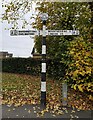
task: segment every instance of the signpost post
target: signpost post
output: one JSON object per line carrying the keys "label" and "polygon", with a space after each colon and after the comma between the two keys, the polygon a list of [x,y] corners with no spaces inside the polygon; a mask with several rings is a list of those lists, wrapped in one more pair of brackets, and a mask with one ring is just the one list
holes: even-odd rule
{"label": "signpost post", "polygon": [[48,18],[48,14],[44,13],[40,16],[43,23],[43,29],[42,34],[43,32],[42,37],[43,35],[42,42],[42,65],[41,78],[41,104],[45,106],[46,106],[46,21]]}
{"label": "signpost post", "polygon": [[[41,104],[45,106],[46,104],[46,36],[55,36],[70,35],[79,35],[79,30],[46,30],[46,20],[48,19],[48,15],[47,13],[43,13],[42,15],[41,13],[41,17],[40,15],[43,25],[43,30],[10,30],[10,34],[11,36],[15,36],[22,35],[22,36],[27,35],[39,35],[37,36],[41,35],[43,36],[42,41],[42,63],[41,78]],[[63,106],[66,106],[67,104],[67,83],[63,83],[62,88],[62,100]]]}

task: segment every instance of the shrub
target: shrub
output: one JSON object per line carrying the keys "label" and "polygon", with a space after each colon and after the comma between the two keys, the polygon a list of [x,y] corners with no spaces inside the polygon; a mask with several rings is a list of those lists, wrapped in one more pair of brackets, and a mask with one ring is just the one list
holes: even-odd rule
{"label": "shrub", "polygon": [[72,88],[76,89],[74,90],[79,90],[79,91],[88,93],[89,95],[89,98],[92,98],[93,100],[93,96],[90,96],[90,94],[92,94],[93,92],[93,51],[89,42],[90,41],[84,41],[83,38],[77,38],[76,40],[72,41],[69,49],[70,53],[70,54],[72,57],[72,61],[69,65],[68,68],[69,68],[66,73],[66,74],[69,84],[71,84]]}

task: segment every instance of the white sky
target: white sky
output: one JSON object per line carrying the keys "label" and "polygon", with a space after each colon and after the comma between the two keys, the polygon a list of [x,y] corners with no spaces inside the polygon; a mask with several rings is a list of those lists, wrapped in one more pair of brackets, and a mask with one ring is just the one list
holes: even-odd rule
{"label": "white sky", "polygon": [[5,30],[3,29],[7,26],[6,25],[8,26],[6,23],[4,24],[2,24],[2,51],[8,51],[9,53],[13,53],[13,56],[16,57],[27,57],[31,56],[31,52],[34,45],[34,40],[32,39],[28,36],[15,36],[13,37],[9,35],[9,30]]}
{"label": "white sky", "polygon": [[[19,36],[11,37],[9,34],[9,30],[5,30],[5,27],[10,27],[7,22],[4,22],[1,26],[1,21],[0,24],[0,51],[6,51],[10,53],[13,53],[13,57],[30,57],[31,55],[32,50],[34,45],[34,39],[29,36]],[[0,5],[0,15],[1,13],[1,3]]]}
{"label": "white sky", "polygon": [[[2,30],[1,19],[0,20],[0,50],[2,47]],[[1,5],[2,2],[0,0],[0,19],[1,17],[2,10],[1,7],[2,3]]]}

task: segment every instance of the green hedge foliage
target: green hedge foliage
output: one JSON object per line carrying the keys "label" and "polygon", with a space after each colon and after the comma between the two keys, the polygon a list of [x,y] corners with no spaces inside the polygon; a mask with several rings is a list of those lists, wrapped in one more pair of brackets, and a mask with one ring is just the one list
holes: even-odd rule
{"label": "green hedge foliage", "polygon": [[[41,74],[41,63],[42,63],[41,59],[27,58],[10,58],[6,59],[3,59],[2,62],[2,72],[17,73],[24,74],[39,75]],[[57,79],[63,78],[63,77],[65,74],[65,70],[66,66],[62,63],[58,62],[61,60],[51,59],[47,59],[47,76]]]}
{"label": "green hedge foliage", "polygon": [[42,62],[38,59],[24,58],[10,58],[6,59],[3,59],[2,62],[2,72],[17,73],[26,74],[39,75],[40,71],[40,62]]}

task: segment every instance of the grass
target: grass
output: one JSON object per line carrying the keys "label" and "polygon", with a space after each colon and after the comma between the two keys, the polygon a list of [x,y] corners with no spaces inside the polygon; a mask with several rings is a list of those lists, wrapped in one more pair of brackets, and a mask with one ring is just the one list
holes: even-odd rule
{"label": "grass", "polygon": [[[21,106],[25,104],[40,104],[40,99],[41,91],[40,85],[41,87],[41,81],[40,76],[33,76],[21,74],[6,73],[2,73],[2,86],[3,92],[2,90],[3,98],[2,103],[5,104],[12,105],[17,106],[15,107]],[[46,98],[47,102],[47,108],[52,109],[50,110],[58,111],[58,108],[59,110],[61,105],[62,107],[62,101],[61,103],[62,97],[62,87],[61,89],[62,84],[61,81],[58,81],[47,78],[47,87],[46,85],[47,90],[47,94]],[[72,89],[68,89],[68,104],[69,106],[73,106],[79,109],[84,110],[89,110],[93,109],[93,102],[87,99],[87,98],[83,93],[76,91]]]}
{"label": "grass", "polygon": [[[13,105],[17,106],[25,104],[39,104],[40,102],[40,82],[41,84],[40,79],[40,77],[27,75],[15,74],[7,73],[3,73],[2,76],[2,80],[3,96],[3,104],[15,104]],[[54,80],[47,79],[47,99],[48,103],[51,99],[51,102],[54,98],[54,96],[57,96],[56,101],[56,102],[60,102],[59,97],[59,96],[61,93],[60,86],[59,86],[57,81],[52,81]]]}

